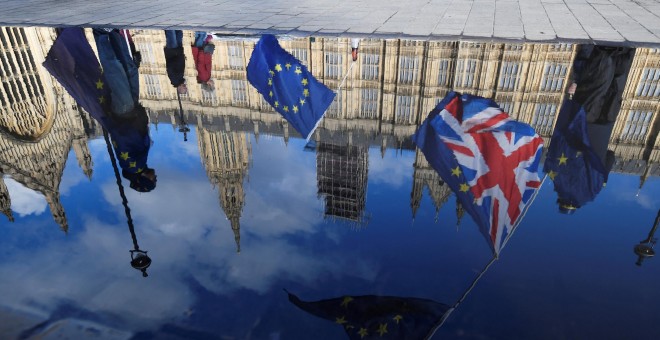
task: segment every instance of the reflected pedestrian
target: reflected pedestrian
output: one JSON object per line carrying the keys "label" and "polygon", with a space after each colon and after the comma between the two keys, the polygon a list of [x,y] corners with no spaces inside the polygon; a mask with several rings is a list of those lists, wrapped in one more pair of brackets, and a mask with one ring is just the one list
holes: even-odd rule
{"label": "reflected pedestrian", "polygon": [[352,40],[351,38],[352,58],[353,62],[357,61],[358,57],[358,50],[360,41],[361,40],[357,38],[353,38]]}
{"label": "reflected pedestrian", "polygon": [[201,84],[203,90],[214,91],[214,83],[211,78],[212,70],[212,56],[214,52],[215,46],[211,43],[213,36],[205,32],[199,31],[195,33],[195,40],[192,46],[191,44],[193,58],[197,72],[197,83]]}
{"label": "reflected pedestrian", "polygon": [[110,92],[110,98],[105,98],[110,101],[110,108],[112,113],[118,118],[129,118],[135,115],[134,110],[139,99],[139,79],[138,68],[132,56],[126,41],[116,29],[94,29],[93,33],[106,84]]}
{"label": "reflected pedestrian", "polygon": [[182,45],[183,32],[180,30],[165,30],[166,44],[164,48],[164,52],[165,56],[167,73],[172,85],[176,88],[178,94],[187,94],[188,90],[186,85],[184,76],[185,66],[185,57]]}

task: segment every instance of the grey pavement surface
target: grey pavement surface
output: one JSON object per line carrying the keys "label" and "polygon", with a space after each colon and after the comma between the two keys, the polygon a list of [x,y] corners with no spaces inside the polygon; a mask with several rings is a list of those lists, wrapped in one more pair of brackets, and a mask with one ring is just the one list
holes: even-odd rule
{"label": "grey pavement surface", "polygon": [[0,26],[88,26],[164,29],[200,29],[230,34],[257,34],[267,32],[280,34],[307,35],[406,37],[435,40],[460,38],[465,39],[495,40],[506,39],[534,41],[557,41],[604,42],[635,46],[660,46],[660,0],[395,0],[212,0],[190,1],[164,0],[121,0],[109,1],[87,0],[3,0],[0,12]]}

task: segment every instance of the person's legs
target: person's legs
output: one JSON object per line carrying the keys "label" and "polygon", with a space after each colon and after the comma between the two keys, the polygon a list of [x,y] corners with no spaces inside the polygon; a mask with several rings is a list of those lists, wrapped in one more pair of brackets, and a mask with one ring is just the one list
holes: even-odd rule
{"label": "person's legs", "polygon": [[166,48],[176,48],[180,46],[181,46],[181,39],[178,38],[179,34],[177,33],[180,32],[182,37],[182,31],[178,30],[165,30],[166,42]]}
{"label": "person's legs", "polygon": [[112,112],[119,115],[123,115],[133,110],[134,106],[134,102],[131,93],[130,85],[123,67],[116,55],[111,43],[109,33],[95,29],[94,34],[100,61],[102,66],[106,84],[110,90],[111,96],[111,101],[110,105]]}
{"label": "person's legs", "polygon": [[130,92],[134,102],[139,101],[139,76],[138,69],[133,59],[130,54],[128,45],[127,44],[125,38],[116,32],[112,32],[110,35],[110,40],[116,56],[122,65],[127,78],[130,89]]}
{"label": "person's legs", "polygon": [[207,35],[207,33],[202,31],[196,31],[195,34],[195,38],[194,45],[199,48],[202,48],[204,45]]}
{"label": "person's legs", "polygon": [[181,47],[182,45],[182,40],[183,34],[182,30],[177,30],[175,31],[176,35],[177,47]]}

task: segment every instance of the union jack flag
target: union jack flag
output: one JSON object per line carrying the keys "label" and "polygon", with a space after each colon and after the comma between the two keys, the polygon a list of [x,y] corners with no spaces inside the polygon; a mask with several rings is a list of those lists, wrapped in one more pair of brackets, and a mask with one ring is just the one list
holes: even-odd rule
{"label": "union jack flag", "polygon": [[429,115],[413,137],[414,141],[431,165],[456,194],[459,201],[475,221],[490,244],[495,255],[499,254],[522,212],[540,186],[538,171],[542,151],[543,141],[529,125],[511,119],[494,101],[480,97],[450,92]]}

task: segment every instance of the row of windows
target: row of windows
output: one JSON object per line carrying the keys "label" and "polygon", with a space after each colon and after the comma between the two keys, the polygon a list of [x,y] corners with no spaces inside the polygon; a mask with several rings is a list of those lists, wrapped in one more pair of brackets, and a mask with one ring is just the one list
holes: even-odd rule
{"label": "row of windows", "polygon": [[519,63],[506,61],[502,63],[500,70],[500,80],[498,86],[500,89],[507,90],[515,90],[518,84],[519,74],[520,68]]}
{"label": "row of windows", "polygon": [[325,52],[325,77],[335,79],[339,79],[342,73],[342,64],[343,54],[335,52]]}
{"label": "row of windows", "polygon": [[564,64],[557,64],[554,63],[546,65],[540,88],[541,91],[553,91],[557,92],[563,90],[564,81],[566,77],[568,69],[568,65]]}
{"label": "row of windows", "polygon": [[557,105],[549,103],[539,103],[536,107],[532,120],[531,124],[539,135],[547,135],[550,133],[555,121],[555,116],[557,112]]}
{"label": "row of windows", "polygon": [[621,133],[620,139],[626,141],[640,141],[644,140],[648,131],[654,115],[652,111],[648,111],[630,110],[623,129]]}
{"label": "row of windows", "polygon": [[228,57],[229,65],[230,69],[237,70],[242,70],[245,68],[243,54],[243,48],[241,42],[229,42],[227,47],[228,51]]}
{"label": "row of windows", "polygon": [[419,67],[419,58],[415,56],[401,56],[399,62],[399,83],[404,84],[412,84],[417,80],[417,76]]}
{"label": "row of windows", "polygon": [[644,68],[643,72],[636,91],[636,96],[645,97],[660,97],[660,69],[656,68]]}

